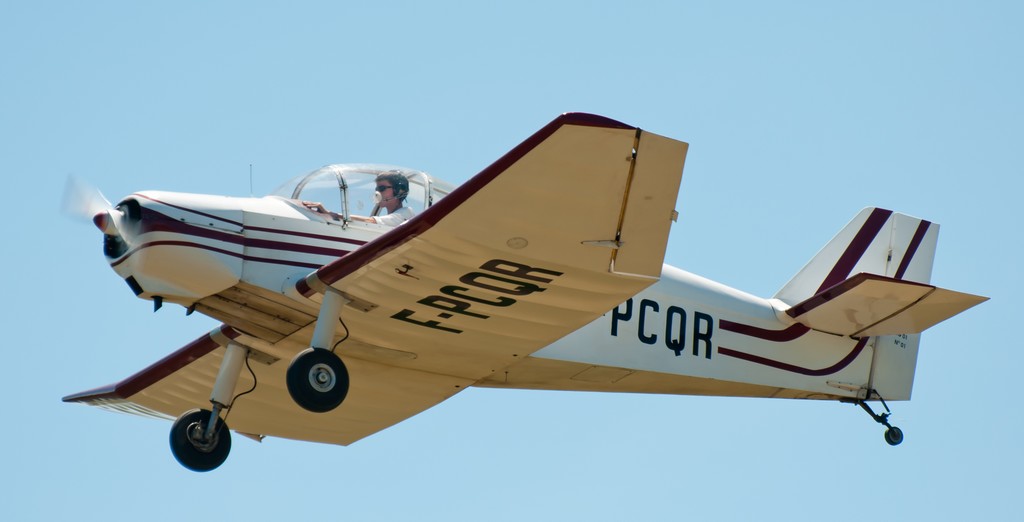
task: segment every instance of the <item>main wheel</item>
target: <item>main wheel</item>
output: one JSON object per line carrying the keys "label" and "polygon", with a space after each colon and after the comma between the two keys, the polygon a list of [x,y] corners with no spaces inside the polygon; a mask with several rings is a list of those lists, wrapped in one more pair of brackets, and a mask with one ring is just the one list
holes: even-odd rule
{"label": "main wheel", "polygon": [[187,412],[181,416],[173,423],[170,434],[170,448],[175,458],[182,466],[193,471],[204,472],[212,470],[220,466],[226,459],[230,451],[231,441],[229,429],[222,419],[218,418],[213,433],[208,436],[204,436],[204,432],[209,424],[211,411],[196,409]]}
{"label": "main wheel", "polygon": [[347,369],[339,357],[329,350],[309,348],[298,355],[292,362],[287,371],[286,380],[288,391],[294,401],[301,407],[309,411],[320,413],[330,411],[339,406],[347,394],[349,386],[349,377]]}
{"label": "main wheel", "polygon": [[894,426],[887,429],[884,435],[885,440],[888,444],[892,446],[896,446],[900,444],[903,440],[903,434],[901,430],[897,427]]}

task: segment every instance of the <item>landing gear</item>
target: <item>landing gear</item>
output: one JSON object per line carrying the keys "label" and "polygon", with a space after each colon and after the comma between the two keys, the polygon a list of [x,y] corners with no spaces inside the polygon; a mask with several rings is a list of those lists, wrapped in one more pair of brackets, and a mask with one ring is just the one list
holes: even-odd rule
{"label": "landing gear", "polygon": [[339,319],[342,307],[349,301],[336,291],[328,289],[324,294],[316,325],[311,340],[311,347],[298,354],[289,366],[286,375],[286,382],[289,393],[294,401],[301,407],[311,412],[320,413],[331,411],[341,404],[349,390],[349,375],[347,369],[339,357],[327,348],[332,344],[335,334],[336,323]]}
{"label": "landing gear", "polygon": [[210,471],[220,466],[226,460],[231,448],[230,430],[219,414],[231,407],[233,394],[241,368],[248,355],[248,349],[229,341],[216,379],[211,398],[212,410],[195,409],[186,412],[173,423],[169,439],[172,454],[181,465],[190,470],[200,472]]}
{"label": "landing gear", "polygon": [[218,417],[215,423],[210,423],[213,413],[208,410],[195,409],[185,413],[173,423],[169,439],[172,453],[177,461],[183,466],[193,471],[204,472],[215,469],[225,461],[230,451],[231,445],[230,432],[225,422]]}
{"label": "landing gear", "polygon": [[899,445],[903,440],[903,434],[900,428],[894,426],[887,429],[884,435],[885,440],[889,445],[894,446]]}
{"label": "landing gear", "polygon": [[896,446],[902,443],[904,439],[903,433],[901,429],[892,425],[888,422],[888,418],[891,414],[891,412],[883,399],[872,389],[869,398],[872,394],[878,397],[887,413],[876,414],[864,399],[851,399],[843,400],[842,402],[857,404],[877,422],[887,428],[884,434],[885,441],[891,446]]}
{"label": "landing gear", "polygon": [[347,394],[349,386],[349,376],[346,367],[338,356],[326,349],[310,348],[298,354],[289,367],[286,376],[287,388],[293,400],[301,407],[309,411],[319,413],[330,411],[339,406]]}

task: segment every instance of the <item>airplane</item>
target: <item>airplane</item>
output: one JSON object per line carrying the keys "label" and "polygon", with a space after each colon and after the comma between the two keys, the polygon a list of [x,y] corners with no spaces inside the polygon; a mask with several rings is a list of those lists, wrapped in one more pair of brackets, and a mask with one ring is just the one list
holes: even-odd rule
{"label": "airplane", "polygon": [[[199,473],[220,467],[230,452],[232,432],[260,441],[266,436],[348,445],[424,411],[471,387],[832,400],[858,405],[885,428],[884,440],[894,446],[903,442],[903,431],[890,424],[888,401],[910,400],[921,331],[988,299],[930,285],[939,224],[880,208],[865,208],[771,298],[758,297],[663,263],[688,145],[599,115],[563,113],[458,188],[418,170],[371,164],[329,165],[297,178],[261,199],[142,190],[90,214],[103,234],[104,257],[136,296],[160,306],[172,303],[221,321],[222,325],[135,374],[113,384],[63,397],[64,401],[171,420],[170,447],[179,464]],[[396,227],[359,219],[382,210],[380,175],[398,172],[408,181],[404,203],[415,215]],[[886,412],[876,414],[868,401],[880,401]]]}

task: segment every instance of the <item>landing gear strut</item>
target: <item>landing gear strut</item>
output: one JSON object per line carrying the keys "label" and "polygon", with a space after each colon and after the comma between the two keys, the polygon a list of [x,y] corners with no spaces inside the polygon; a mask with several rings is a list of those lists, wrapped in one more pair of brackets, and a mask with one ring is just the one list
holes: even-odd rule
{"label": "landing gear strut", "polygon": [[177,461],[189,470],[200,472],[205,472],[217,468],[226,460],[231,448],[230,431],[219,413],[230,408],[235,387],[242,367],[248,354],[248,349],[234,343],[228,343],[211,395],[212,410],[197,409],[186,412],[173,423],[169,439],[171,451]]}
{"label": "landing gear strut", "polygon": [[286,382],[289,393],[296,404],[309,411],[319,413],[331,411],[343,402],[349,389],[349,375],[347,369],[341,359],[329,349],[334,339],[336,324],[343,306],[349,301],[340,294],[330,289],[325,292],[311,342],[311,347],[299,353],[291,363],[286,374]]}
{"label": "landing gear strut", "polygon": [[871,416],[873,420],[887,428],[884,434],[885,441],[891,446],[896,446],[902,443],[904,439],[903,433],[901,429],[888,423],[888,417],[892,414],[884,400],[874,390],[870,390],[869,397],[873,394],[878,397],[887,413],[876,414],[864,399],[849,399],[841,401],[858,405]]}

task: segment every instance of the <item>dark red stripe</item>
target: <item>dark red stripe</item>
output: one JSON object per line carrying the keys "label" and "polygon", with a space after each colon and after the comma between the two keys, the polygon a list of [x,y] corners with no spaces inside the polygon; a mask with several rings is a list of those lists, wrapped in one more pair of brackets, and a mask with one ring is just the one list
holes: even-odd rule
{"label": "dark red stripe", "polygon": [[[871,213],[818,289],[816,295],[820,294],[821,302],[806,303],[800,310],[791,309],[786,312],[793,316],[798,315],[830,299],[834,291],[841,293],[845,287],[840,288],[844,283],[851,284],[847,278],[892,215],[892,210],[875,208]],[[869,338],[864,338],[859,340],[852,351],[845,357],[834,365],[821,369],[810,369],[719,346],[717,351],[724,355],[783,370],[810,376],[830,375],[841,370],[850,364],[864,348]],[[720,320],[720,327],[725,330],[769,341],[786,342],[793,340],[808,332],[810,328],[799,323],[782,330],[768,330],[724,320]],[[927,225],[923,229],[919,226],[904,261],[907,264],[923,238]],[[906,270],[901,263],[901,270]],[[901,272],[897,278],[903,277]]]}
{"label": "dark red stripe", "polygon": [[816,293],[823,291],[845,280],[878,234],[891,215],[891,210],[876,208],[871,213],[865,223],[855,236],[846,250],[840,257],[830,273],[823,281]]}
{"label": "dark red stripe", "polygon": [[[140,222],[139,235],[154,232],[165,232],[205,238],[243,246],[247,248],[261,248],[266,249],[336,257],[342,257],[350,252],[345,250],[272,240],[250,238],[240,234],[223,231],[181,222],[152,209],[143,207],[142,213],[143,217]],[[283,230],[280,234],[289,234]],[[293,234],[301,237],[303,234]]]}
{"label": "dark red stripe", "polygon": [[922,220],[919,225],[895,274],[895,279],[903,279],[904,275],[923,240],[931,224],[929,221]]}
{"label": "dark red stripe", "polygon": [[[422,213],[414,217],[402,225],[391,230],[345,257],[329,264],[317,271],[313,276],[329,286],[391,250],[427,231],[502,173],[562,127],[569,125],[600,127],[616,129],[634,129],[636,128],[614,120],[595,115],[580,113],[568,113],[560,116],[535,133],[468,181],[455,189],[448,195]],[[296,287],[305,296],[312,295],[313,291],[306,283]]]}
{"label": "dark red stripe", "polygon": [[[116,399],[125,400],[206,355],[220,346],[214,339],[212,333],[208,333],[141,371],[116,384],[74,394],[63,398],[63,402],[89,402],[106,399]],[[222,325],[219,332],[231,339],[235,339],[242,334],[238,331],[226,325]]]}
{"label": "dark red stripe", "polygon": [[801,324],[794,324],[782,330],[770,330],[730,321],[724,319],[719,321],[719,325],[720,329],[765,340],[776,342],[786,342],[794,340],[809,332],[810,328]]}
{"label": "dark red stripe", "polygon": [[302,237],[321,240],[339,242],[351,244],[359,246],[365,244],[367,241],[358,240],[347,238],[302,232],[290,231],[262,227],[246,226],[244,230],[249,230],[256,231],[279,234],[296,237]]}
{"label": "dark red stripe", "polygon": [[812,369],[794,365],[743,352],[742,352],[719,346],[718,353],[725,356],[736,358],[790,372],[810,376],[821,376],[830,375],[840,371],[848,366],[861,352],[866,345],[869,338],[863,338],[857,342],[852,351],[842,359],[832,366],[820,369]]}
{"label": "dark red stripe", "polygon": [[[245,230],[251,230],[279,234],[297,237],[303,237],[321,240],[340,242],[357,245],[361,245],[366,243],[366,241],[356,240],[347,238],[310,233],[285,230],[264,227],[248,226],[233,220],[226,219],[212,214],[202,212],[183,206],[171,204],[151,197],[143,194],[135,194],[135,196],[145,198],[160,204],[234,225]],[[173,222],[180,222],[153,209],[142,207],[144,212],[148,211],[163,217]]]}
{"label": "dark red stripe", "polygon": [[138,252],[147,248],[158,246],[176,246],[201,249],[215,252],[249,261],[288,266],[293,266],[315,270],[323,266],[318,264],[287,260],[275,258],[267,258],[248,255],[194,242],[168,240],[166,241],[155,241],[145,243],[131,250],[122,257],[110,263],[112,267],[116,267],[127,260],[131,256]]}
{"label": "dark red stripe", "polygon": [[243,223],[228,219],[212,214],[201,212],[194,209],[182,206],[171,204],[137,192],[134,196],[141,197],[160,204],[181,210],[234,225],[241,228],[244,227]]}

